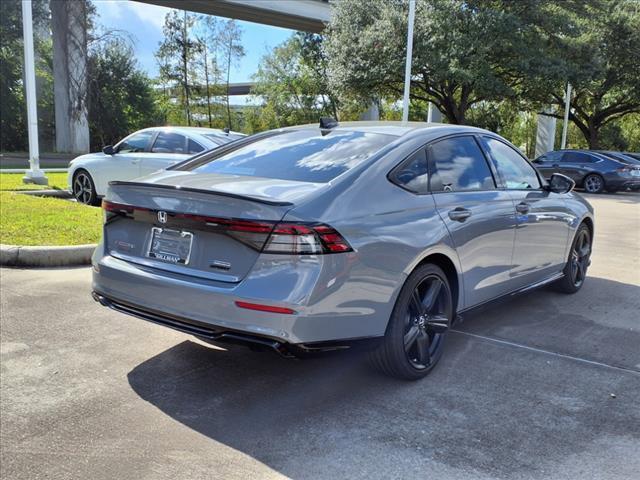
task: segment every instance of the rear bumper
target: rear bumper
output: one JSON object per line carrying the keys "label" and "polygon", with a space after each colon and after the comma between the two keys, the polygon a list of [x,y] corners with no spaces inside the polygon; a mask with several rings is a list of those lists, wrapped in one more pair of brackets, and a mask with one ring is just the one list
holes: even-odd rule
{"label": "rear bumper", "polygon": [[[348,278],[336,283],[336,270],[345,269],[335,254],[327,264],[320,258],[280,269],[272,264],[278,259],[265,258],[257,263],[251,274],[240,283],[224,283],[169,273],[122,260],[103,253],[101,246],[96,249],[93,260],[93,284],[94,298],[104,305],[127,314],[211,340],[229,339],[234,333],[270,341],[268,348],[275,348],[273,342],[284,345],[296,345],[305,347],[309,344],[336,342],[349,344],[352,340],[383,336],[389,316],[386,303],[375,309],[371,307],[376,303],[364,298],[359,307],[346,303],[342,291],[349,288]],[[291,308],[296,314],[283,314],[249,310],[237,307],[236,300]],[[331,288],[327,288],[327,278],[334,283]]]}
{"label": "rear bumper", "polygon": [[606,179],[605,178],[606,188],[612,190],[623,190],[630,189],[635,190],[640,189],[640,177],[630,178],[625,178],[615,177]]}

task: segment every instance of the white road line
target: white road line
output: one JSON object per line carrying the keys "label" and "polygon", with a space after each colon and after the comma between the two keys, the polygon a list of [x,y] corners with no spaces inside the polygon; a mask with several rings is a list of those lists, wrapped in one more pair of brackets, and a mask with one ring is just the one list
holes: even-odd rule
{"label": "white road line", "polygon": [[543,349],[529,346],[513,342],[471,333],[454,329],[451,329],[451,332],[458,333],[467,336],[499,344],[527,350],[566,359],[588,364],[631,373],[640,376],[640,371],[631,368],[612,365],[596,361],[586,359]]}

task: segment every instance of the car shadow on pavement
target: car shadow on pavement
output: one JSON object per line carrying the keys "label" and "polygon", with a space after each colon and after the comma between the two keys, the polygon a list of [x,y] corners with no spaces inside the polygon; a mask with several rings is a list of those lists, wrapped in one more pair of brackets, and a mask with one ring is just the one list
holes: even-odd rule
{"label": "car shadow on pavement", "polygon": [[[549,472],[550,465],[583,455],[603,438],[639,438],[632,425],[640,419],[634,403],[640,392],[638,375],[501,345],[453,332],[442,361],[429,377],[419,382],[401,382],[372,372],[361,353],[345,352],[304,360],[287,360],[270,353],[255,353],[240,347],[224,350],[185,340],[138,365],[127,375],[130,386],[140,397],[185,426],[252,457],[287,476],[304,479],[335,475],[367,477],[401,476],[415,468],[427,468],[447,476],[464,472],[476,478]],[[587,300],[597,291],[617,291],[621,298],[640,294],[638,287],[592,277],[589,288],[571,298],[543,290],[480,314],[462,325],[465,330],[484,335],[500,334],[507,338],[522,329],[521,336],[511,340],[523,341],[536,330],[535,345],[542,347],[563,335],[577,334],[585,341],[603,335],[620,350],[637,347],[639,331],[629,332],[624,311],[621,325],[603,323],[598,309],[594,312]],[[613,388],[620,392],[614,409],[604,407]],[[566,317],[583,302],[584,312],[577,308],[577,317]],[[568,332],[558,331],[558,324],[570,325]],[[582,354],[569,349],[569,354]]]}

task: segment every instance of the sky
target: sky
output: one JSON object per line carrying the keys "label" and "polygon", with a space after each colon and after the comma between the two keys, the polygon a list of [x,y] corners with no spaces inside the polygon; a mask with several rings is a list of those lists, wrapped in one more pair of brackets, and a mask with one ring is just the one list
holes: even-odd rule
{"label": "sky", "polygon": [[[149,76],[155,77],[158,71],[154,53],[163,37],[162,30],[166,13],[172,10],[169,8],[126,0],[93,0],[98,16],[97,23],[105,28],[122,30],[128,32],[133,42],[134,50],[141,68],[147,72]],[[287,29],[242,21],[237,21],[243,32],[242,41],[246,54],[240,61],[238,66],[232,70],[230,79],[232,83],[250,81],[252,74],[256,72],[260,59],[266,54],[289,37],[294,31]]]}

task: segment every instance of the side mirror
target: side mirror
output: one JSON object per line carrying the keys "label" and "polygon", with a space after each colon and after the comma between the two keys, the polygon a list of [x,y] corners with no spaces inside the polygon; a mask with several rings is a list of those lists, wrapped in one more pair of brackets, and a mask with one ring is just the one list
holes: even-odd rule
{"label": "side mirror", "polygon": [[116,153],[112,145],[108,145],[104,147],[103,146],[102,152],[107,155],[113,155]]}
{"label": "side mirror", "polygon": [[575,186],[575,182],[570,178],[562,174],[556,173],[552,173],[551,177],[547,186],[547,190],[554,193],[558,193],[562,194],[572,191]]}

